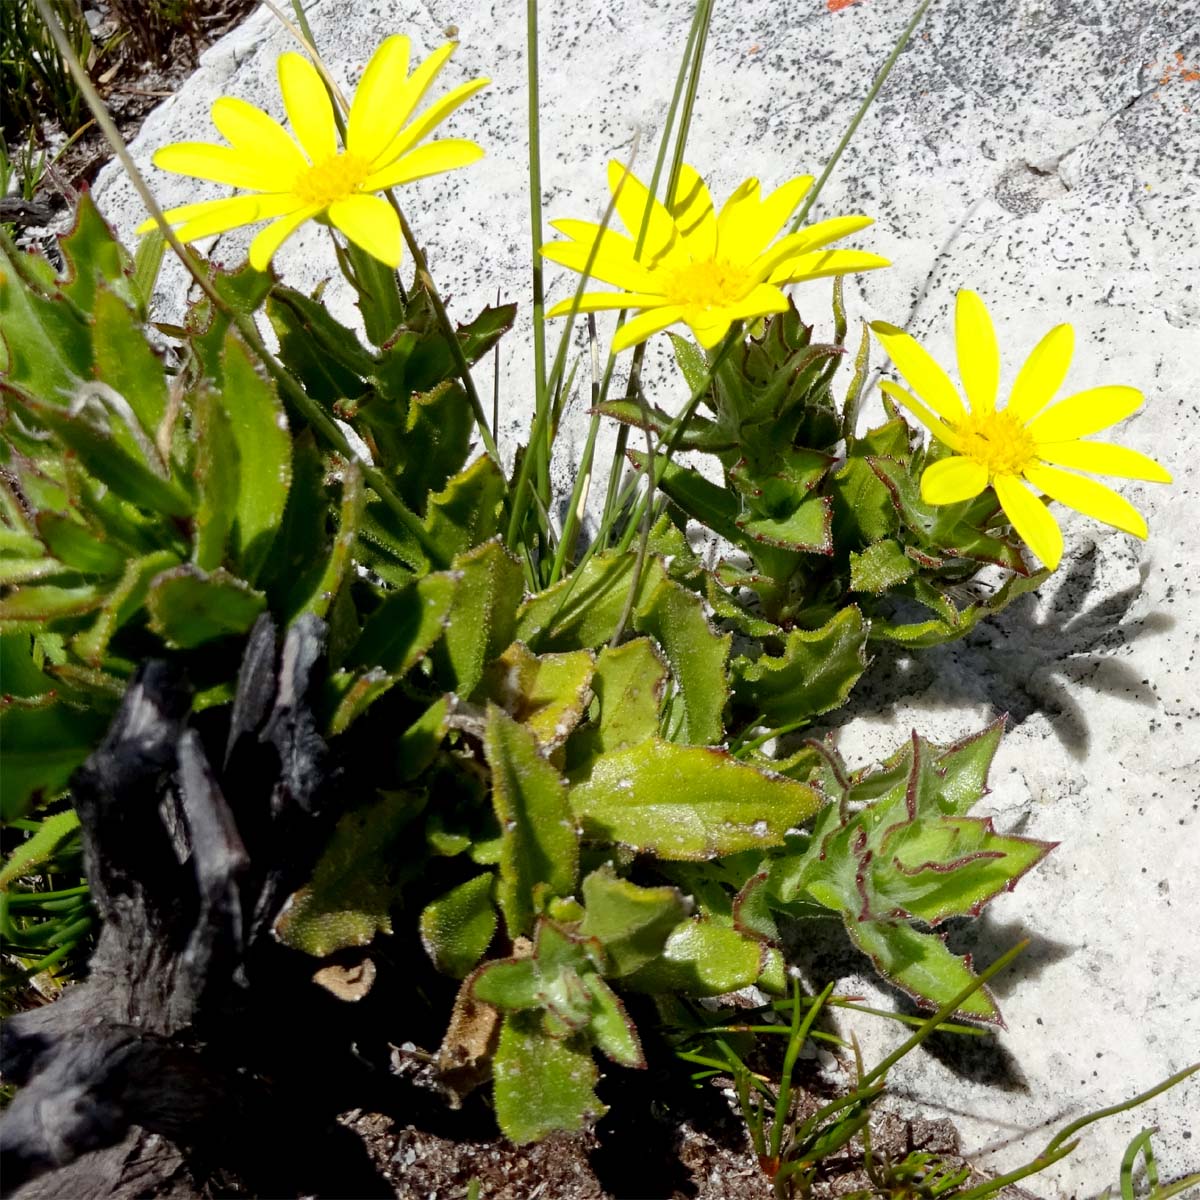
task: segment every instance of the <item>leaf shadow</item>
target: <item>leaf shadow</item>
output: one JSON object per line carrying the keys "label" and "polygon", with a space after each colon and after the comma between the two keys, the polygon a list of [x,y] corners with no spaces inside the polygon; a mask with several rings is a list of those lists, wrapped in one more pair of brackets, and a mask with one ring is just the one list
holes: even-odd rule
{"label": "leaf shadow", "polygon": [[1071,563],[1040,613],[1037,596],[1024,595],[1002,612],[982,622],[963,640],[915,652],[890,644],[876,647],[873,669],[830,724],[843,725],[859,715],[880,715],[908,696],[920,694],[946,708],[979,705],[1008,714],[1010,729],[1039,713],[1045,714],[1059,743],[1076,761],[1085,757],[1092,742],[1083,690],[1150,707],[1159,703],[1153,687],[1115,653],[1141,638],[1165,632],[1176,624],[1174,617],[1156,611],[1135,619],[1130,616],[1151,568],[1141,563],[1137,582],[1083,608],[1098,573],[1099,557],[1094,546]]}
{"label": "leaf shadow", "polygon": [[[892,996],[896,1012],[924,1020],[931,1010],[918,1006],[911,996],[879,975],[868,957],[852,943],[840,918],[796,921],[784,930],[787,958],[812,991],[830,981],[863,975]],[[1020,922],[998,923],[986,914],[978,918],[948,921],[944,928],[949,948],[957,954],[971,953],[975,970],[985,968],[1020,940],[1029,940],[1029,947],[988,987],[1001,1002],[1024,982],[1074,952],[1071,946],[1031,932]],[[1005,1091],[1027,1092],[1028,1084],[1015,1055],[999,1039],[997,1030],[987,1029],[983,1037],[936,1032],[925,1039],[921,1049],[959,1077]],[[837,1032],[837,1009],[830,1010],[830,1019]]]}

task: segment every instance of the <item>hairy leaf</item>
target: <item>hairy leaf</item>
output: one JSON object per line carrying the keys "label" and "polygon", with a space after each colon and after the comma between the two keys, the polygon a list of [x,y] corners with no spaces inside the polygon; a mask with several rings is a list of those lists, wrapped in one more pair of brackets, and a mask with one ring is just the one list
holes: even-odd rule
{"label": "hairy leaf", "polygon": [[485,753],[492,772],[493,804],[501,829],[500,881],[497,895],[511,938],[529,932],[534,914],[534,891],[540,884],[551,894],[567,896],[575,889],[578,864],[578,837],[567,798],[566,785],[552,764],[541,756],[535,735],[496,706],[489,703],[484,743]]}
{"label": "hairy leaf", "polygon": [[599,758],[589,777],[571,789],[571,806],[584,825],[585,836],[594,841],[617,842],[664,859],[705,859],[749,849],[761,849],[780,844],[787,829],[814,814],[821,802],[810,788],[739,762],[724,751],[712,747],[682,746],[655,738]]}

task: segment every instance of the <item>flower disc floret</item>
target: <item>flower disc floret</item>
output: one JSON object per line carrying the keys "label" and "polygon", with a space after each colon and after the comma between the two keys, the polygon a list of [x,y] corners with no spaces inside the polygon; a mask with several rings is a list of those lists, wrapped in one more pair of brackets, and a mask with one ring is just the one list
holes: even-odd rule
{"label": "flower disc floret", "polygon": [[1065,379],[1073,353],[1074,335],[1070,325],[1055,326],[1037,345],[1018,374],[1005,407],[996,408],[1001,358],[994,328],[984,303],[972,290],[959,291],[956,308],[957,360],[965,399],[943,369],[911,336],[891,325],[876,321],[871,327],[913,392],[885,380],[880,387],[921,421],[953,454],[933,462],[922,474],[921,495],[930,504],[947,504],[971,500],[990,486],[1015,531],[1050,570],[1058,568],[1064,550],[1061,529],[1040,496],[1053,500],[1142,539],[1149,533],[1144,519],[1126,500],[1110,488],[1075,471],[1169,484],[1172,476],[1153,459],[1128,447],[1083,439],[1126,418],[1140,407],[1144,398],[1137,389],[1121,386],[1096,387],[1051,403]]}
{"label": "flower disc floret", "polygon": [[684,164],[669,203],[663,205],[622,163],[609,164],[608,180],[617,215],[630,236],[587,222],[563,219],[551,224],[569,240],[543,246],[541,253],[547,259],[624,290],[583,293],[578,302],[564,299],[547,313],[551,318],[577,311],[626,310],[637,313],[619,329],[611,345],[615,354],[676,323],[685,323],[705,349],[716,345],[735,321],[750,320],[787,310],[783,286],[812,279],[890,266],[887,259],[860,251],[827,249],[830,244],[873,223],[866,215],[833,218],[780,238],[783,229],[814,181],[810,175],[793,179],[764,198],[757,178],[744,181],[717,213],[705,182],[693,168]]}
{"label": "flower disc floret", "polygon": [[[345,146],[340,148],[332,105],[323,80],[311,62],[295,52],[281,55],[276,66],[290,133],[267,113],[235,97],[221,97],[212,104],[212,120],[228,144],[185,142],[164,146],[154,154],[154,163],[162,169],[246,190],[238,195],[174,207],[163,214],[186,243],[265,220],[272,222],[252,239],[249,256],[252,267],[264,271],[284,240],[311,218],[330,223],[358,246],[392,268],[400,264],[402,244],[399,217],[391,205],[375,193],[421,178],[469,165],[484,155],[477,143],[463,139],[423,140],[451,113],[490,81],[478,78],[462,84],[418,114],[416,109],[457,45],[447,42],[409,73],[410,39],[398,34],[383,41],[368,63],[349,111]],[[152,219],[138,228],[139,235],[155,227]]]}

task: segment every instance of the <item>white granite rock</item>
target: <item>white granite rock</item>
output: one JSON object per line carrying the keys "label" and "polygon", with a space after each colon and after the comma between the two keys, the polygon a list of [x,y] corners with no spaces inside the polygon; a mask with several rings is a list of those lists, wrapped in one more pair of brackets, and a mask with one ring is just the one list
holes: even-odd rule
{"label": "white granite rock", "polygon": [[[950,741],[1006,710],[1011,716],[986,803],[1002,828],[1062,842],[1046,863],[957,938],[985,963],[1026,933],[1034,944],[996,989],[1009,1026],[989,1050],[912,1055],[893,1075],[897,1093],[922,1112],[953,1117],[979,1165],[1007,1169],[1035,1153],[1058,1126],[1086,1111],[1118,1102],[1200,1058],[1200,777],[1197,457],[1200,452],[1200,0],[942,0],[904,55],[821,199],[816,216],[865,210],[878,221],[851,243],[892,257],[894,267],[849,282],[850,315],[904,324],[946,362],[952,362],[951,299],[960,285],[982,292],[999,326],[1008,379],[1043,332],[1063,319],[1075,324],[1079,347],[1068,388],[1120,382],[1142,387],[1149,400],[1119,439],[1157,457],[1175,473],[1175,486],[1123,485],[1151,522],[1146,544],[1064,512],[1068,558],[1047,586],[956,646],[878,662],[841,726],[841,747],[852,761],[896,744],[910,728]],[[447,74],[450,83],[487,73],[495,83],[451,121],[454,135],[477,138],[489,151],[481,165],[406,190],[407,211],[460,320],[501,294],[522,304],[520,324],[503,347],[500,443],[508,453],[525,434],[531,408],[524,78],[524,4],[315,0],[308,9],[318,43],[336,75],[350,87],[381,37],[403,30],[427,53],[455,26],[462,44]],[[772,185],[823,164],[914,6],[874,0],[771,0],[717,7],[689,155],[720,199],[747,174]],[[606,5],[542,5],[543,154],[546,215],[598,216],[604,206],[604,163],[643,134],[638,164],[647,174],[691,14],[687,0],[616,0]],[[213,137],[206,110],[216,94],[235,93],[281,114],[272,63],[290,40],[264,9],[206,53],[196,75],[148,119],[134,152],[141,164],[164,141]],[[1115,1180],[1124,1144],[1151,1123],[1162,1175],[1200,1169],[1200,1083],[1193,1081],[1144,1110],[1115,1118],[1088,1133],[1076,1155],[1026,1185],[1043,1197],[1089,1196]],[[343,319],[351,312],[323,230],[308,226],[276,260],[286,281],[303,288],[334,275],[328,295]],[[110,168],[96,188],[101,207],[125,235],[143,218],[129,184]],[[153,187],[165,205],[221,193],[152,170]],[[577,398],[555,476],[568,481],[585,423]],[[855,1025],[869,1058],[883,1054],[900,1036],[877,1022]],[[647,358],[658,397],[678,394],[659,338]],[[828,284],[797,289],[808,319],[827,320]],[[165,315],[179,315],[181,276],[169,268],[158,300]],[[238,233],[221,238],[217,257],[239,262],[248,239]],[[566,294],[568,280],[551,271],[551,297]]]}

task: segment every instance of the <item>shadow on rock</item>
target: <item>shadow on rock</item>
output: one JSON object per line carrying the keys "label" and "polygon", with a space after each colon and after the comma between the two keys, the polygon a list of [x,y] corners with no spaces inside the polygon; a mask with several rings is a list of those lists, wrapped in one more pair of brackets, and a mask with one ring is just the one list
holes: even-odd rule
{"label": "shadow on rock", "polygon": [[1140,565],[1138,582],[1094,603],[1090,608],[1080,608],[1092,590],[1098,568],[1098,556],[1094,547],[1067,568],[1039,618],[1037,596],[1023,596],[998,615],[980,624],[964,640],[922,651],[917,655],[891,644],[877,648],[876,661],[867,682],[838,714],[837,724],[844,724],[857,716],[882,714],[905,697],[920,695],[948,708],[982,704],[1009,715],[1010,727],[1019,725],[1038,712],[1047,716],[1055,736],[1072,757],[1082,760],[1091,744],[1085,704],[1079,697],[1084,689],[1140,705],[1154,706],[1159,700],[1147,681],[1114,654],[1142,637],[1168,631],[1176,622],[1166,614],[1152,613],[1135,620],[1128,617],[1149,572],[1149,565]]}

